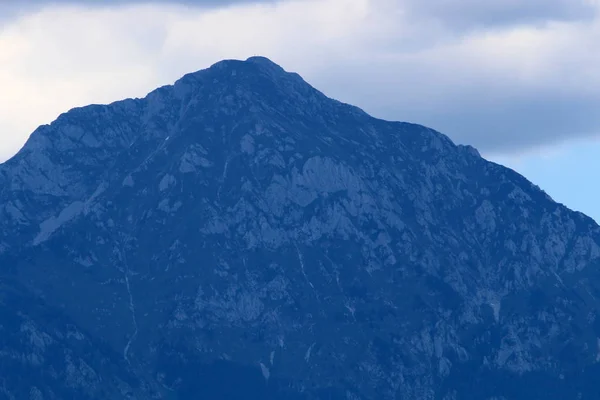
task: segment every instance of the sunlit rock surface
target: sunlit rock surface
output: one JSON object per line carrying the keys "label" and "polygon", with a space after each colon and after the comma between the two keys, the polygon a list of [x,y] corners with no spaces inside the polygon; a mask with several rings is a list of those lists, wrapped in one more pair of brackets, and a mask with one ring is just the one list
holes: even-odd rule
{"label": "sunlit rock surface", "polygon": [[517,173],[485,160],[470,146],[455,146],[447,137],[423,126],[375,119],[355,107],[332,100],[265,58],[256,57],[243,61],[223,61],[150,93],[146,98],[74,109],[35,131],[21,152],[0,168],[0,399],[345,399],[460,400],[600,399],[600,320],[598,316],[600,289],[600,230],[592,220],[557,203]]}

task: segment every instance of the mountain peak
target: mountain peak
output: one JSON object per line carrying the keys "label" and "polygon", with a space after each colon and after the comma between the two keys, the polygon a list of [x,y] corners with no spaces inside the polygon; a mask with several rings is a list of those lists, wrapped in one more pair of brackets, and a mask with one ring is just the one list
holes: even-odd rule
{"label": "mountain peak", "polygon": [[251,62],[266,65],[270,65],[280,67],[280,66],[268,58],[268,57],[256,55],[257,56],[252,56],[246,59],[246,62]]}
{"label": "mountain peak", "polygon": [[254,64],[262,66],[269,68],[276,68],[282,70],[284,69],[279,65],[267,57],[263,56],[255,55],[257,56],[251,56],[244,60],[242,59],[225,59],[218,61],[213,64],[209,68],[216,66],[226,65],[230,65],[243,63]]}
{"label": "mountain peak", "polygon": [[23,152],[0,168],[0,265],[16,286],[28,289],[0,307],[4,330],[0,390],[15,398],[30,398],[33,384],[44,398],[76,398],[102,400],[112,398],[256,398],[312,400],[319,399],[512,399],[553,399],[596,398],[598,364],[600,253],[598,226],[552,201],[520,174],[485,160],[470,146],[456,146],[445,136],[423,126],[375,119],[354,107],[328,98],[303,80],[262,56],[244,60],[225,60],[154,91],[144,98],[74,109],[35,131]]}
{"label": "mountain peak", "polygon": [[238,64],[252,64],[256,66],[270,70],[284,72],[286,71],[279,65],[270,59],[266,57],[262,56],[252,56],[245,60],[235,59],[225,59],[213,64],[210,68],[217,66],[224,66],[222,65],[232,66]]}
{"label": "mountain peak", "polygon": [[247,58],[245,62],[254,64],[259,65],[264,68],[267,68],[271,70],[284,71],[284,70],[281,66],[270,59],[266,57],[262,56],[254,56]]}
{"label": "mountain peak", "polygon": [[209,76],[213,78],[217,75],[223,78],[244,78],[256,77],[260,75],[267,76],[274,80],[289,79],[299,79],[306,84],[299,75],[294,73],[290,73],[286,71],[280,66],[266,57],[260,56],[253,56],[245,60],[233,59],[224,59],[213,64],[208,68],[202,69],[192,73],[184,75],[184,77],[177,82],[184,81],[184,82],[193,81],[197,81]]}

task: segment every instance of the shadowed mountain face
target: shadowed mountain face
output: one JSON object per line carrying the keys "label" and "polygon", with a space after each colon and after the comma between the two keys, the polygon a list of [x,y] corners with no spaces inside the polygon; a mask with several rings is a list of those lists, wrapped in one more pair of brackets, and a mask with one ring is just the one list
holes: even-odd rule
{"label": "shadowed mountain face", "polygon": [[557,203],[517,173],[482,159],[473,148],[454,145],[447,137],[423,126],[374,119],[359,109],[328,98],[302,80],[264,58],[223,61],[150,93],[146,98],[74,109],[35,131],[21,152],[0,168],[0,399],[329,399],[476,400],[599,399],[600,321],[597,317],[600,304],[600,230],[592,220]]}

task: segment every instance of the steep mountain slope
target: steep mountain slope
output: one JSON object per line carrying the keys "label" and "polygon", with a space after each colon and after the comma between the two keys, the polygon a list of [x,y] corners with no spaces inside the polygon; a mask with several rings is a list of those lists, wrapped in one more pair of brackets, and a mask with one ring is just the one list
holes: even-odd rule
{"label": "steep mountain slope", "polygon": [[[2,321],[12,321],[0,357],[0,376],[11,376],[17,365],[33,377],[17,386],[3,383],[7,398],[114,398],[217,399],[537,399],[598,399],[600,387],[593,379],[600,370],[599,270],[600,230],[592,220],[557,203],[515,172],[482,159],[473,148],[455,145],[446,137],[423,126],[377,120],[357,108],[329,99],[302,80],[264,58],[256,57],[243,61],[225,60],[149,94],[146,98],[74,109],[35,131],[21,152],[0,167],[0,264],[7,283],[0,294],[22,285],[19,295],[0,302]],[[62,370],[78,375],[78,387],[59,377]],[[49,354],[42,345],[47,339],[55,344]]]}

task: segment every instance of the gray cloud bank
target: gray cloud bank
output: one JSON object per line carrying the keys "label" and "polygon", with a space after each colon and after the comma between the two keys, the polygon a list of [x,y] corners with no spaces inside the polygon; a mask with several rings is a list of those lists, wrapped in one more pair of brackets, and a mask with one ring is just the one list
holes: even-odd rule
{"label": "gray cloud bank", "polygon": [[279,0],[102,0],[98,1],[66,0],[0,0],[0,24],[5,23],[11,19],[25,15],[30,12],[38,10],[42,8],[56,6],[77,6],[95,8],[106,8],[118,6],[138,5],[142,4],[151,5],[175,5],[196,7],[211,8],[257,3],[272,3]]}
{"label": "gray cloud bank", "polygon": [[[417,18],[433,18],[455,29],[475,28],[485,29],[495,26],[536,23],[542,23],[549,20],[565,21],[590,19],[593,15],[594,1],[590,0],[441,0],[389,0],[388,4],[392,3]],[[6,19],[18,12],[25,12],[38,7],[66,5],[71,5],[100,8],[121,5],[153,4],[160,5],[181,5],[197,7],[222,7],[226,6],[256,3],[273,3],[287,0],[104,0],[95,2],[78,0],[5,0],[0,3],[0,17]]]}
{"label": "gray cloud bank", "polygon": [[433,17],[457,29],[472,27],[477,27],[481,29],[487,29],[500,26],[543,23],[550,20],[561,21],[588,20],[594,16],[594,5],[591,1],[581,0],[452,0],[405,0],[404,3],[413,15],[424,17]]}
{"label": "gray cloud bank", "polygon": [[[480,81],[476,79],[457,86],[448,86],[446,81],[433,71],[411,63],[398,62],[381,68],[354,66],[355,70],[345,70],[340,66],[339,72],[315,74],[313,82],[333,96],[358,105],[373,115],[380,118],[413,122],[425,125],[445,133],[458,143],[472,144],[485,153],[502,154],[527,151],[538,146],[553,146],[572,139],[600,136],[600,92],[579,91],[575,88],[546,87],[542,88],[523,84],[517,80],[497,83]],[[455,64],[441,67],[454,70],[448,73],[454,77],[472,72],[465,66],[463,70]],[[350,64],[345,68],[354,68]],[[463,80],[469,81],[468,75]]]}

